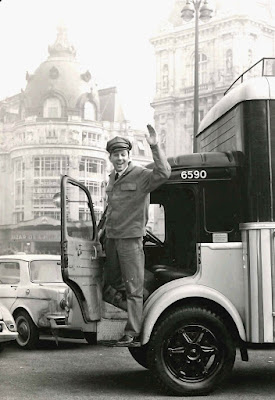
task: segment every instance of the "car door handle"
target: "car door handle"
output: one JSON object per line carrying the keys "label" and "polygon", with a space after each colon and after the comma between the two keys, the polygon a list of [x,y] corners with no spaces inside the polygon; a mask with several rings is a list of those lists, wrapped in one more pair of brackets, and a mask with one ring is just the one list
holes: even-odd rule
{"label": "car door handle", "polygon": [[92,248],[92,254],[91,259],[93,260],[97,259],[97,249],[94,245]]}
{"label": "car door handle", "polygon": [[77,255],[80,256],[82,253],[82,244],[79,244],[78,247],[77,251]]}

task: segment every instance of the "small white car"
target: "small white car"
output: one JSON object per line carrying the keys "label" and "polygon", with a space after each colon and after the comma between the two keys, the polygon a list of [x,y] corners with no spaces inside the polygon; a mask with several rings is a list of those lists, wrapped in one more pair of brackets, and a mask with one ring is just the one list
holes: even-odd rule
{"label": "small white car", "polygon": [[14,319],[8,309],[0,303],[0,352],[2,349],[2,345],[4,342],[8,342],[17,339],[18,335],[16,328],[16,325]]}
{"label": "small white car", "polygon": [[19,254],[17,255],[4,255],[0,256],[0,302],[9,310],[13,317],[17,327],[18,335],[16,339],[18,344],[23,348],[31,349],[37,347],[40,333],[52,334],[50,319],[53,318],[60,326],[65,325],[66,313],[63,306],[64,292],[68,287],[63,281],[61,273],[60,256],[52,255]]}

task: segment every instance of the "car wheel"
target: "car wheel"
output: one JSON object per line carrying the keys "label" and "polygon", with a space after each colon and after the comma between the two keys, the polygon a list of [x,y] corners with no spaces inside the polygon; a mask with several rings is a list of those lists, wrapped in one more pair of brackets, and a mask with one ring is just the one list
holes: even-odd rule
{"label": "car wheel", "polygon": [[96,345],[97,343],[97,336],[95,332],[82,332],[84,333],[84,337],[88,344],[91,345]]}
{"label": "car wheel", "polygon": [[152,334],[148,347],[148,362],[149,368],[153,373],[159,386],[166,392],[178,395],[204,395],[212,391],[226,378],[233,368],[236,352],[236,346],[231,334],[225,324],[219,316],[212,312],[206,309],[198,307],[185,307],[187,308],[176,309],[167,316],[157,325]]}
{"label": "car wheel", "polygon": [[145,368],[149,369],[148,368],[147,356],[148,346],[146,345],[139,347],[128,347],[130,353],[136,362]]}
{"label": "car wheel", "polygon": [[21,311],[15,315],[15,320],[17,328],[18,334],[18,336],[16,340],[19,347],[26,349],[35,349],[37,346],[39,339],[39,334],[38,329],[27,312],[23,311]]}
{"label": "car wheel", "polygon": [[1,353],[4,349],[4,345],[3,347],[2,343],[0,343],[0,351]]}

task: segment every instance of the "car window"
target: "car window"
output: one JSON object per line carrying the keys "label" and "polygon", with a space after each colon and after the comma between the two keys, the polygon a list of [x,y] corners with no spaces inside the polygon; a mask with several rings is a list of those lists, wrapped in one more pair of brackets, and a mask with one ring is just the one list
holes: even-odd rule
{"label": "car window", "polygon": [[17,284],[20,280],[20,270],[19,263],[15,262],[0,262],[0,284]]}
{"label": "car window", "polygon": [[32,282],[39,283],[56,283],[63,282],[61,271],[61,266],[59,261],[51,260],[35,260],[37,261],[32,261],[30,264],[30,278]]}

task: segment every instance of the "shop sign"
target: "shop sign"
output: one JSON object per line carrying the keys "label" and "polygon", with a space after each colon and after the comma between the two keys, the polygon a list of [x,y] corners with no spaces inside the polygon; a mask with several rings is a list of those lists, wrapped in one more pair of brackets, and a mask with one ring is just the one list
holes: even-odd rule
{"label": "shop sign", "polygon": [[51,242],[56,241],[60,241],[61,237],[60,231],[19,231],[11,233],[11,235],[10,240],[17,241],[47,241]]}

